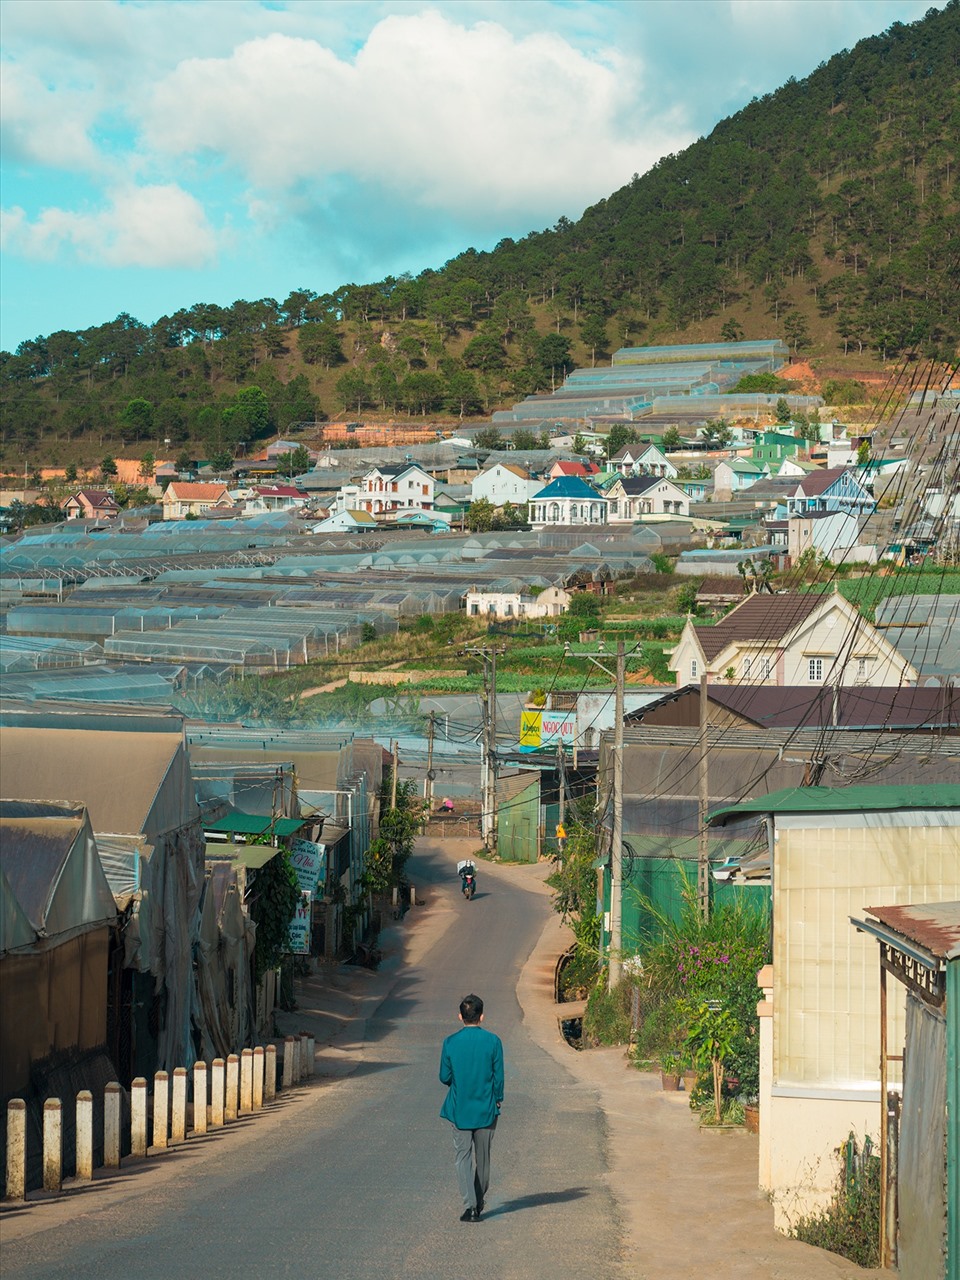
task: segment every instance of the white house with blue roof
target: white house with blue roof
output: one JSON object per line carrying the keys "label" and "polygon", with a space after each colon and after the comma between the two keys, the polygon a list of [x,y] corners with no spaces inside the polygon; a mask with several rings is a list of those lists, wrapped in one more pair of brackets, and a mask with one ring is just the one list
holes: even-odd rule
{"label": "white house with blue roof", "polygon": [[579,477],[561,476],[551,482],[533,496],[529,503],[530,523],[533,529],[548,527],[562,527],[606,524],[608,500]]}

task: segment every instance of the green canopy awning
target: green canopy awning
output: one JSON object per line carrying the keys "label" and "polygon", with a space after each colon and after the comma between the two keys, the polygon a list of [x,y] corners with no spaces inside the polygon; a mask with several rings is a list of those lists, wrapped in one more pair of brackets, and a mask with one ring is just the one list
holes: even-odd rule
{"label": "green canopy awning", "polygon": [[279,837],[289,837],[306,825],[304,819],[281,818],[272,818],[268,816],[247,814],[237,811],[215,821],[203,823],[205,831],[231,835],[237,834],[258,836],[271,833]]}

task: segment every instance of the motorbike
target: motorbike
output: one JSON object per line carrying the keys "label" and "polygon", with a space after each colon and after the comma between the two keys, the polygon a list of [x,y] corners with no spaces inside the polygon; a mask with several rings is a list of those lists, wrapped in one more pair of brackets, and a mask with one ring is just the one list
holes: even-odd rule
{"label": "motorbike", "polygon": [[475,864],[470,861],[463,861],[458,863],[457,870],[461,880],[461,891],[464,897],[468,900],[473,899],[476,889],[476,871]]}

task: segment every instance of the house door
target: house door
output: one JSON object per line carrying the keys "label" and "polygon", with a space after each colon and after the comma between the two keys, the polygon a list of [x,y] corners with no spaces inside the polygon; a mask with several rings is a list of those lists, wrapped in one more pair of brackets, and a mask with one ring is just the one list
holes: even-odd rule
{"label": "house door", "polygon": [[942,1280],[945,1275],[946,1230],[946,1160],[945,1156],[946,1070],[946,1023],[944,1017],[908,991],[907,998],[902,1110],[901,1114],[897,1186],[898,1204],[898,1266],[901,1280]]}

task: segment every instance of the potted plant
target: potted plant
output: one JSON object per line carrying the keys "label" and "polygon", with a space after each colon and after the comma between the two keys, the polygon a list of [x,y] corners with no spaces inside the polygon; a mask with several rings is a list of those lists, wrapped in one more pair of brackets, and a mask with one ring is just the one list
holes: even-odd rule
{"label": "potted plant", "polygon": [[758,1134],[760,1127],[760,1111],[758,1098],[754,1097],[748,1097],[743,1099],[744,1116],[744,1123],[745,1127],[748,1132]]}
{"label": "potted plant", "polygon": [[661,1090],[674,1092],[679,1090],[681,1061],[679,1053],[664,1052],[660,1054],[660,1068]]}

